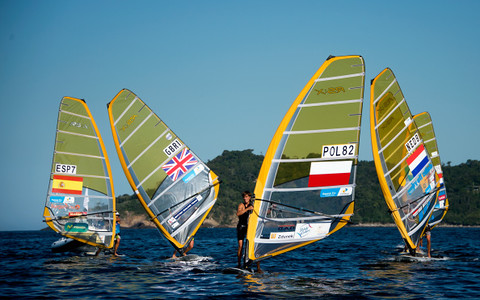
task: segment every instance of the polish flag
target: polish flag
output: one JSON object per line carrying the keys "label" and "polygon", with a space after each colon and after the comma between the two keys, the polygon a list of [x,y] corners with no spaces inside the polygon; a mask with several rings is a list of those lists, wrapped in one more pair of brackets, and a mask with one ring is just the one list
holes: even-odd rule
{"label": "polish flag", "polygon": [[328,186],[345,185],[349,183],[352,165],[352,161],[351,160],[347,161],[336,161],[314,162],[311,163],[309,179],[308,187],[319,187]]}

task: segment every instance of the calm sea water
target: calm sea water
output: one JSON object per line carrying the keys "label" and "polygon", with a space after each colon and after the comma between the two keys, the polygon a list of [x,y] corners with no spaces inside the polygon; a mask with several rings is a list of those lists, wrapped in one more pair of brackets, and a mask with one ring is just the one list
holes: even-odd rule
{"label": "calm sea water", "polygon": [[195,239],[195,246],[191,253],[201,256],[201,261],[175,262],[165,260],[174,252],[154,229],[122,230],[122,239],[119,251],[124,257],[101,256],[97,257],[84,257],[50,253],[50,244],[58,238],[57,233],[42,231],[0,232],[0,297],[41,298],[153,298],[157,299],[174,298],[258,298],[262,299],[281,298],[376,299],[413,299],[480,298],[480,228],[435,228],[432,232],[433,254],[436,258],[430,260],[406,261],[400,259],[398,247],[402,244],[398,230],[392,227],[346,227],[327,239],[261,262],[264,274],[245,275],[223,274],[222,269],[236,265],[236,246],[235,229],[200,229]]}

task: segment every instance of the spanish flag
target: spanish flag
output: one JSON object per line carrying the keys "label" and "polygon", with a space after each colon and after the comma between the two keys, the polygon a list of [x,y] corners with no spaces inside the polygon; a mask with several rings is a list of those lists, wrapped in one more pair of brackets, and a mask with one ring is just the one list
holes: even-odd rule
{"label": "spanish flag", "polygon": [[52,191],[53,193],[76,194],[80,195],[82,194],[83,182],[83,178],[81,177],[76,177],[60,175],[54,175],[53,178],[52,187]]}

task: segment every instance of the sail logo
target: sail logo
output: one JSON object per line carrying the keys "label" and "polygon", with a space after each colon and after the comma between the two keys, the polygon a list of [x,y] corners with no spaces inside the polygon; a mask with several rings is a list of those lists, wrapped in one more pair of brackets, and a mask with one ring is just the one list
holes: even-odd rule
{"label": "sail logo", "polygon": [[205,168],[203,164],[199,164],[198,166],[193,169],[195,170],[193,170],[186,175],[182,180],[186,183],[187,183],[203,171]]}
{"label": "sail logo", "polygon": [[177,139],[175,139],[175,140],[168,145],[168,146],[163,149],[163,152],[169,157],[173,155],[176,152],[182,147],[182,143]]}
{"label": "sail logo", "polygon": [[88,126],[85,124],[81,124],[83,123],[73,121],[73,122],[70,123],[70,126],[73,126],[79,128],[88,129]]}
{"label": "sail logo", "polygon": [[76,174],[77,167],[76,165],[72,165],[56,163],[55,166],[55,172],[57,173],[61,173]]}
{"label": "sail logo", "polygon": [[120,129],[120,130],[125,131],[135,120],[138,116],[139,115],[133,114],[135,115],[132,115]]}
{"label": "sail logo", "polygon": [[344,92],[345,94],[345,90],[344,87],[340,86],[338,87],[331,87],[323,89],[314,89],[317,93],[317,95],[321,95],[321,94],[325,95],[332,94],[337,94],[341,92]]}
{"label": "sail logo", "polygon": [[66,223],[64,227],[64,230],[68,232],[76,232],[80,233],[81,232],[87,232],[88,228],[88,224],[84,223]]}
{"label": "sail logo", "polygon": [[56,203],[64,203],[64,198],[66,197],[60,196],[51,196],[49,200],[51,201],[49,202]]}
{"label": "sail logo", "polygon": [[200,195],[199,195],[196,197],[189,203],[183,208],[182,207],[181,211],[176,214],[173,218],[174,218],[177,220],[186,212],[196,204],[204,198]]}
{"label": "sail logo", "polygon": [[316,238],[325,236],[328,234],[330,227],[330,223],[303,223],[301,224],[297,224],[295,235],[299,238],[310,238],[314,237]]}
{"label": "sail logo", "polygon": [[343,144],[339,145],[324,145],[322,148],[322,158],[347,158],[354,157],[356,152],[356,144]]}
{"label": "sail logo", "polygon": [[409,153],[420,143],[420,138],[418,134],[419,133],[415,133],[413,137],[409,139],[405,145],[406,148]]}
{"label": "sail logo", "polygon": [[341,187],[343,188],[338,188],[322,189],[320,192],[320,196],[321,198],[330,197],[344,196],[348,196],[352,195],[353,189],[352,187]]}
{"label": "sail logo", "polygon": [[270,233],[270,237],[269,239],[279,240],[286,239],[291,239],[295,238],[295,232],[291,231],[293,232],[272,232]]}

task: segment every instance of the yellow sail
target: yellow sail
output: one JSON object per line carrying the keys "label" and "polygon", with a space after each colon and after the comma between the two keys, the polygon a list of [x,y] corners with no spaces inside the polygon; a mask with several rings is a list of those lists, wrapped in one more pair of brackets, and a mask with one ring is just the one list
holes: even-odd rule
{"label": "yellow sail", "polygon": [[61,101],[58,115],[56,136],[48,191],[44,211],[44,218],[49,227],[66,237],[94,246],[104,248],[111,248],[114,242],[113,235],[115,231],[116,215],[115,198],[110,166],[104,144],[95,122],[84,100],[68,97],[64,97]]}
{"label": "yellow sail", "polygon": [[193,237],[211,210],[217,198],[219,190],[219,177],[202,161],[186,145],[146,104],[131,91],[123,88],[108,105],[108,110],[111,127],[117,152],[125,174],[132,188],[140,202],[159,230],[175,249],[181,252]]}
{"label": "yellow sail", "polygon": [[249,216],[246,248],[248,263],[260,260],[283,253],[322,239],[343,227],[353,215],[356,167],[357,167],[365,72],[364,59],[360,56],[329,57],[309,81],[289,109],[279,126],[266,153],[257,181],[254,193],[256,197],[253,213]]}
{"label": "yellow sail", "polygon": [[381,188],[387,204],[396,225],[409,250],[414,253],[419,240],[423,234],[434,207],[440,183],[439,178],[425,149],[423,139],[418,131],[400,87],[392,71],[387,68],[380,73],[371,83],[370,127],[373,156]]}

